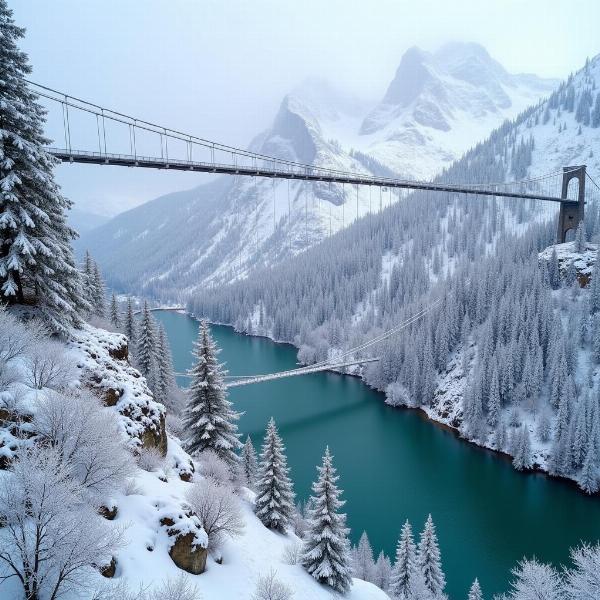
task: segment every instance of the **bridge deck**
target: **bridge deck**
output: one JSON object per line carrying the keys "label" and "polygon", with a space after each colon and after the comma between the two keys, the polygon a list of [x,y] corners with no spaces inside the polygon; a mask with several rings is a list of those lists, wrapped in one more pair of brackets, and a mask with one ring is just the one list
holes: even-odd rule
{"label": "bridge deck", "polygon": [[403,189],[457,193],[473,195],[538,200],[572,204],[577,202],[572,200],[543,194],[514,192],[492,187],[484,188],[396,179],[384,178],[348,173],[348,174],[316,168],[312,169],[243,166],[237,165],[140,156],[50,148],[46,149],[54,156],[64,162],[175,170],[283,179],[291,179],[315,182],[329,182],[341,184],[365,185]]}

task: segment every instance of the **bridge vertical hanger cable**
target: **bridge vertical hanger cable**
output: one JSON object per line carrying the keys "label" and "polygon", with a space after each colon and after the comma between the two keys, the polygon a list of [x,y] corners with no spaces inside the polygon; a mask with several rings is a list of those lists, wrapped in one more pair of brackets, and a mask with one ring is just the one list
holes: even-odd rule
{"label": "bridge vertical hanger cable", "polygon": [[102,154],[101,138],[100,129],[100,125],[99,116],[97,113],[96,116],[97,131],[98,137],[98,146],[99,154]]}
{"label": "bridge vertical hanger cable", "polygon": [[72,153],[71,142],[70,124],[69,115],[69,108],[68,97],[69,96],[65,95],[65,102],[64,107],[65,105],[66,125],[66,131],[68,140],[68,144],[67,146],[69,153]]}
{"label": "bridge vertical hanger cable", "polygon": [[165,137],[165,149],[166,161],[168,167],[169,162],[168,143],[168,137],[167,132],[165,127],[164,131]]}
{"label": "bridge vertical hanger cable", "polygon": [[102,127],[103,133],[104,148],[104,152],[105,158],[107,155],[107,149],[106,130],[105,117],[104,113],[104,109],[102,109],[101,112]]}
{"label": "bridge vertical hanger cable", "polygon": [[137,162],[137,150],[136,129],[136,122],[134,119],[132,130],[133,142],[134,158]]}
{"label": "bridge vertical hanger cable", "polygon": [[275,184],[275,180],[273,177],[272,182],[273,206],[273,232],[275,235],[276,229],[276,211]]}
{"label": "bridge vertical hanger cable", "polygon": [[342,230],[345,226],[345,185],[346,184],[342,183]]}
{"label": "bridge vertical hanger cable", "polygon": [[303,182],[304,201],[305,205],[305,245],[308,246],[308,201],[305,182]]}

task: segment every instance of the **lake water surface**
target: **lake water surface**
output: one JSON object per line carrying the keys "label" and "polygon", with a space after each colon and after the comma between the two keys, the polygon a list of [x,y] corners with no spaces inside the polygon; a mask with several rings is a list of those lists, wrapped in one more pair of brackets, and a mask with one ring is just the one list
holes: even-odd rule
{"label": "lake water surface", "polygon": [[[366,529],[376,554],[382,549],[392,558],[401,525],[408,518],[419,533],[429,512],[437,525],[450,600],[463,600],[473,579],[479,577],[486,599],[507,588],[510,570],[523,555],[559,564],[568,560],[568,548],[584,540],[595,543],[600,537],[600,499],[586,497],[570,485],[541,476],[515,472],[507,460],[457,439],[455,435],[423,419],[416,411],[392,409],[384,404],[382,395],[368,388],[357,378],[328,373],[319,373],[231,389],[230,397],[238,411],[245,412],[238,423],[244,439],[249,434],[258,450],[268,418],[274,417],[285,444],[297,496],[305,501],[326,445],[330,446],[338,472],[354,543]],[[296,350],[291,346],[235,333],[231,327],[213,326],[212,330],[231,375],[272,373],[296,367]],[[198,322],[188,316],[167,311],[154,313],[167,329],[176,370],[181,373],[192,365],[191,349],[198,332]]]}

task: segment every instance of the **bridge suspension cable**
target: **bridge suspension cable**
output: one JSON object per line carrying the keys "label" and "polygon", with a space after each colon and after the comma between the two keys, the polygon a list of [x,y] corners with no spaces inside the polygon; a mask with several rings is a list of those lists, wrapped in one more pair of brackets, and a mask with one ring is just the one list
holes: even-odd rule
{"label": "bridge suspension cable", "polygon": [[[441,177],[434,182],[372,175],[366,172],[352,172],[269,156],[189,134],[116,111],[28,80],[34,91],[52,105],[60,107],[63,114],[64,148],[49,147],[48,151],[63,162],[70,162],[191,171],[283,179],[297,179],[312,182],[327,182],[341,184],[376,186],[389,191],[391,203],[392,189],[419,190],[559,202],[573,202],[568,198],[562,198],[560,193],[548,191],[544,186],[555,173],[519,181],[490,183],[445,183]],[[74,123],[75,114],[90,116],[99,150],[74,148],[73,135],[81,133]],[[124,129],[126,133],[121,136],[121,152],[109,152],[108,126],[111,123]],[[143,145],[143,136],[153,138],[160,146],[160,155],[148,150],[148,138]],[[383,201],[380,194],[380,208]]]}

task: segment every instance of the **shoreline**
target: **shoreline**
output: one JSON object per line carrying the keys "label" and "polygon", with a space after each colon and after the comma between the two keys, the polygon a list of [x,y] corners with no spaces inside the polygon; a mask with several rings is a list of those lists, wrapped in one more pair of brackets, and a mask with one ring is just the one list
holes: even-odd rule
{"label": "shoreline", "polygon": [[[593,494],[586,494],[579,486],[575,480],[564,476],[551,474],[536,463],[531,468],[520,471],[512,467],[512,456],[505,452],[497,450],[463,437],[457,428],[433,417],[422,407],[414,407],[403,405],[392,406],[385,401],[385,392],[369,385],[360,373],[343,373],[334,369],[324,371],[343,376],[348,376],[360,379],[364,385],[382,396],[382,402],[391,409],[412,411],[417,413],[420,418],[443,430],[452,434],[457,441],[488,453],[501,460],[511,463],[512,470],[520,474],[528,476],[543,476],[574,489],[585,496],[592,498],[596,497],[600,498],[600,491]],[[258,334],[239,331],[231,324],[208,320],[210,324],[231,328],[237,334],[269,340],[271,343],[290,346],[298,353],[298,348],[291,342],[274,339],[266,334]],[[180,314],[185,315],[197,321],[202,319],[184,309],[175,311]],[[298,362],[298,366],[310,366]]]}

